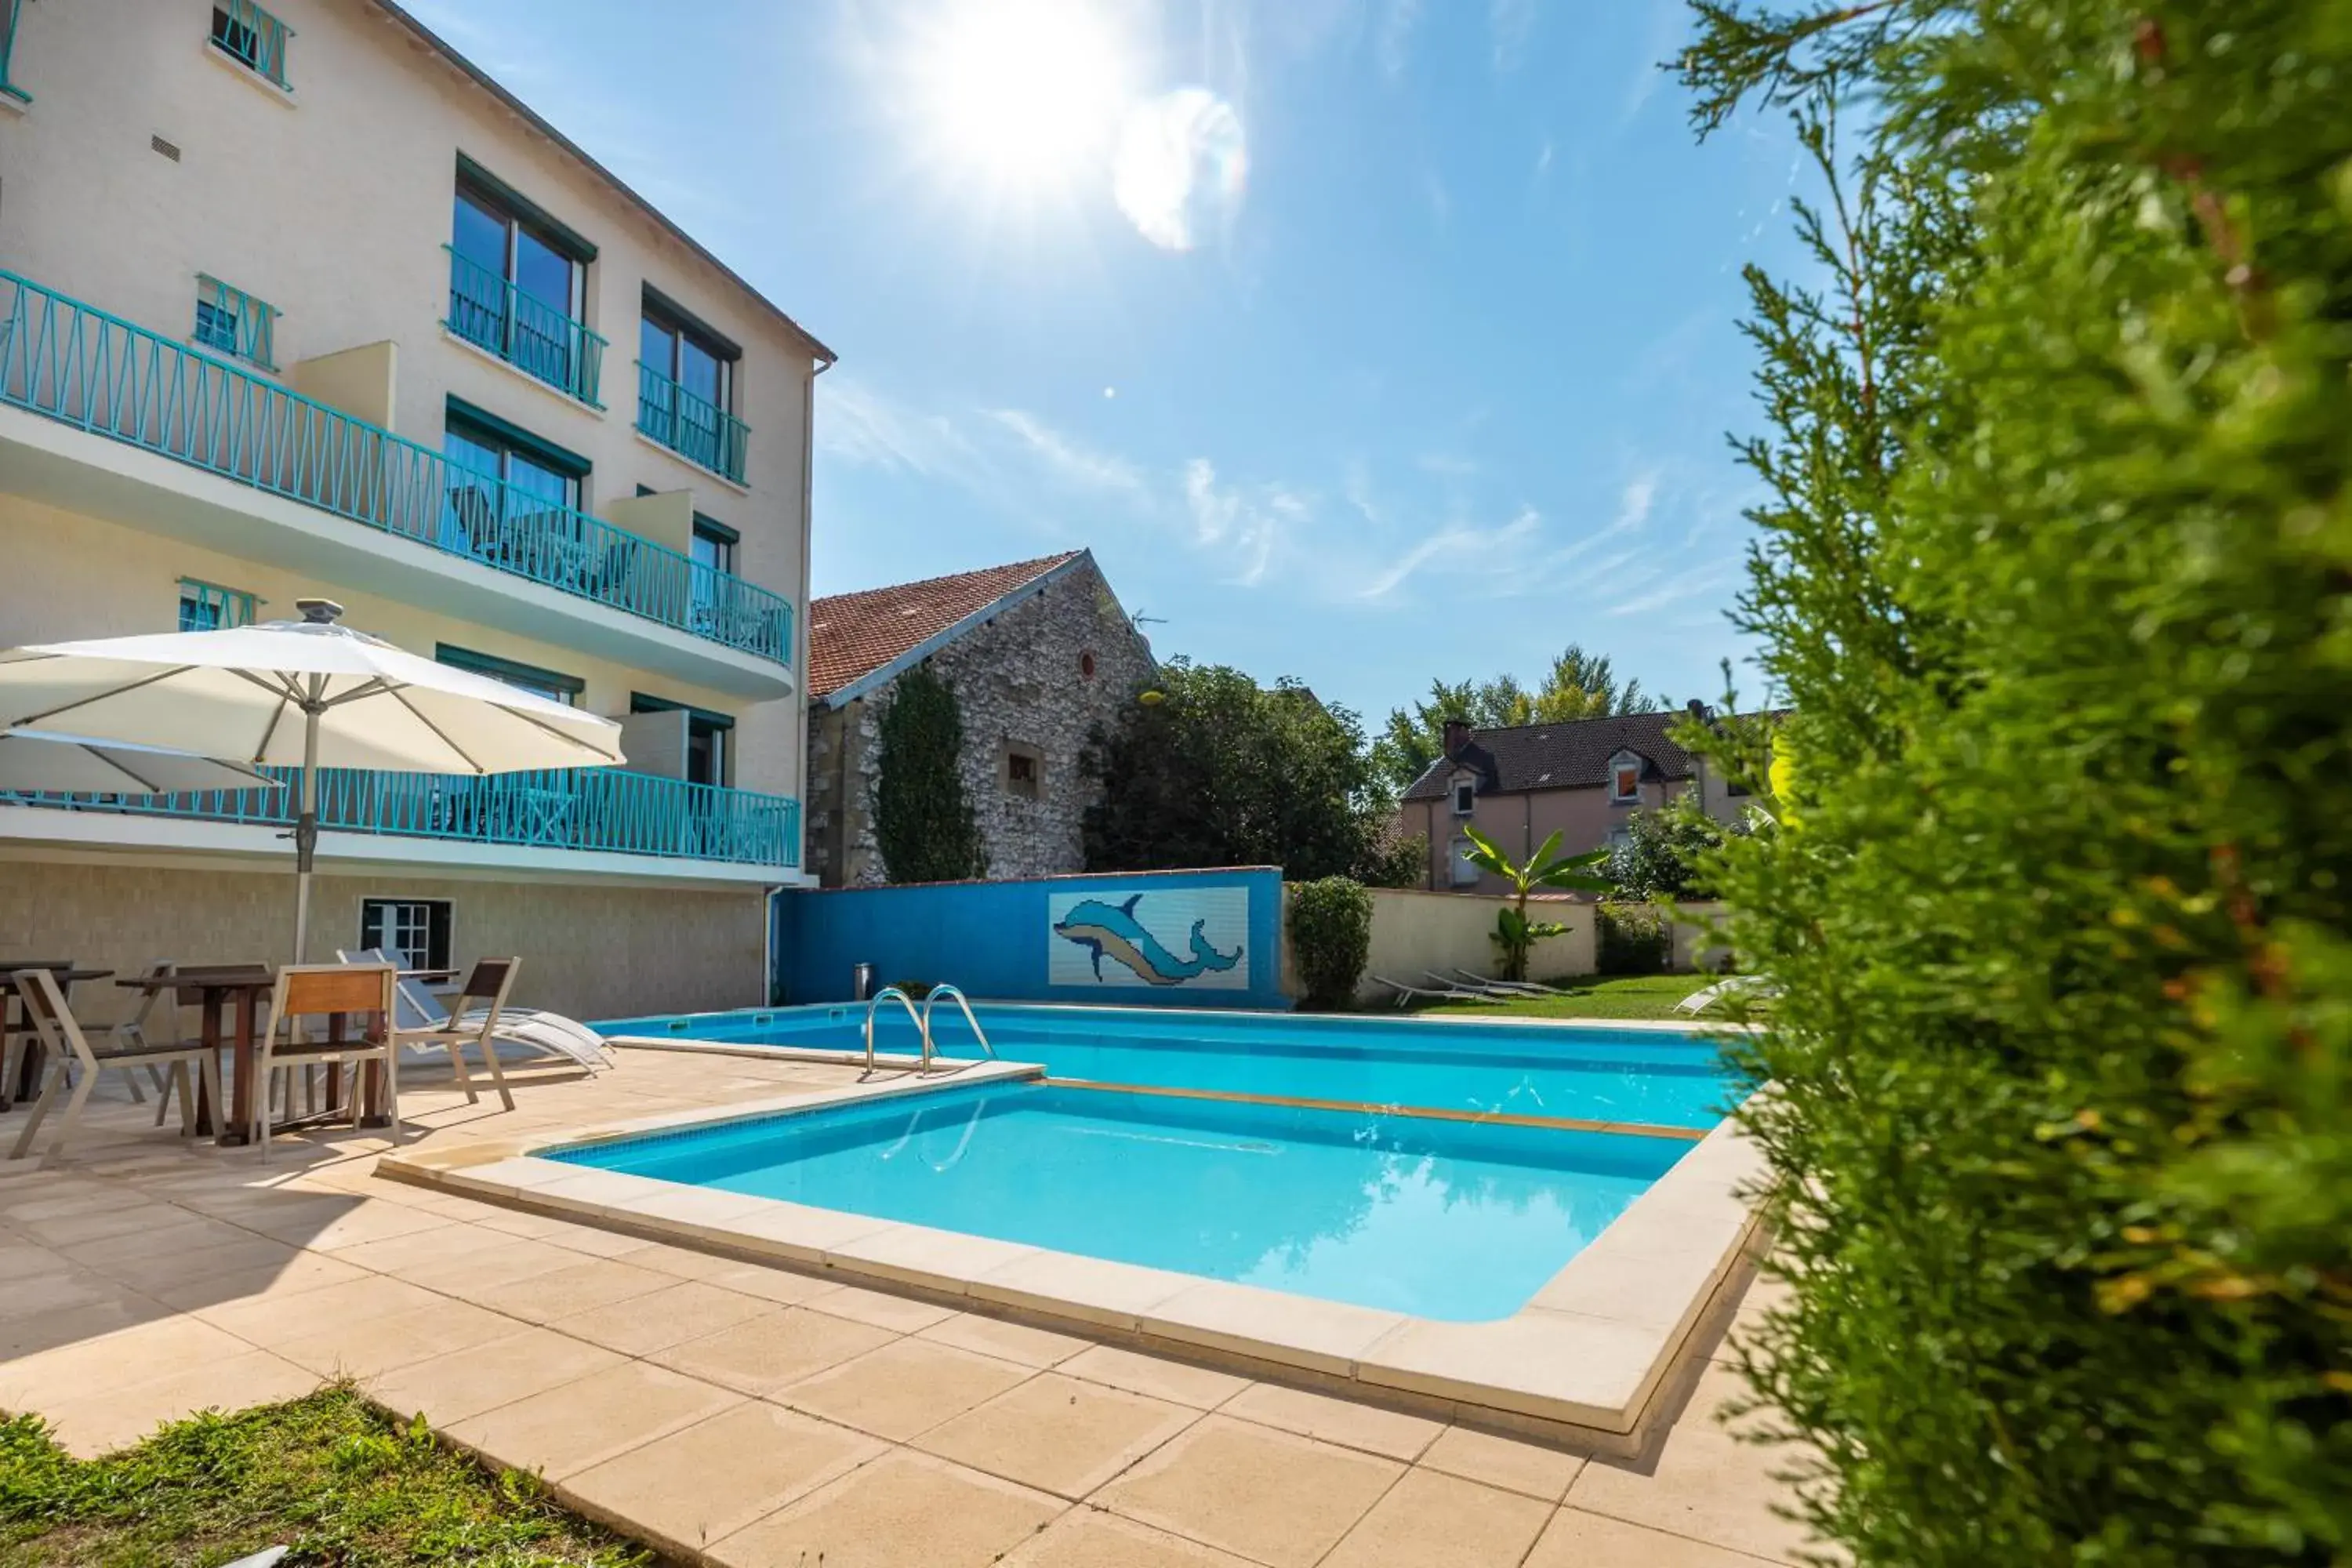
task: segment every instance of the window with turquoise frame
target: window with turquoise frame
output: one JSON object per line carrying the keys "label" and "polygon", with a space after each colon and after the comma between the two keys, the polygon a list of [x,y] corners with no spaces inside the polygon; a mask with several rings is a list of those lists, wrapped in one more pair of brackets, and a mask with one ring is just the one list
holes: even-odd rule
{"label": "window with turquoise frame", "polygon": [[586,685],[581,678],[444,643],[436,645],[436,660],[446,665],[495,679],[531,693],[570,706],[577,706]]}
{"label": "window with turquoise frame", "polygon": [[688,716],[684,776],[688,784],[722,787],[730,784],[733,718],[644,693],[632,693],[630,711],[635,713],[682,711]]}
{"label": "window with turquoise frame", "polygon": [[212,10],[210,43],[225,56],[282,90],[290,90],[286,69],[287,42],[293,35],[279,18],[252,0],[217,0]]}
{"label": "window with turquoise frame", "polygon": [[591,468],[587,460],[474,406],[451,398],[445,426],[444,452],[449,462],[447,502],[442,521],[444,548],[507,564],[530,563],[554,542],[578,533],[583,484]]}
{"label": "window with turquoise frame", "polygon": [[445,324],[452,333],[580,400],[597,406],[599,366],[604,341],[583,324],[587,267],[595,256],[594,247],[469,161],[461,158],[453,205],[449,314]]}
{"label": "window with turquoise frame", "polygon": [[31,102],[31,95],[15,83],[11,74],[11,66],[22,0],[0,0],[0,94],[22,102]]}
{"label": "window with turquoise frame", "polygon": [[184,632],[229,629],[255,623],[259,601],[254,594],[184,577],[179,581],[177,629]]}
{"label": "window with turquoise frame", "polygon": [[265,301],[207,275],[199,274],[194,337],[200,345],[265,369],[274,370],[274,326],[278,311]]}

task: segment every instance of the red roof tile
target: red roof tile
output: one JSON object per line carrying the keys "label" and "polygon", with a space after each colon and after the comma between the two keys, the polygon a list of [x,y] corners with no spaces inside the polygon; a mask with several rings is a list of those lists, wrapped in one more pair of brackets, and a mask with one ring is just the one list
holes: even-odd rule
{"label": "red roof tile", "polygon": [[918,582],[814,599],[810,606],[810,698],[823,698],[884,666],[1029,583],[1084,553],[1073,551],[1052,556]]}

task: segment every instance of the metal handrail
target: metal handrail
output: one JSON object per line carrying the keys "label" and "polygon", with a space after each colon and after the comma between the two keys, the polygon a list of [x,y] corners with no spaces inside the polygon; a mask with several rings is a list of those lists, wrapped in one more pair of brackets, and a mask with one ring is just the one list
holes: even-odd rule
{"label": "metal handrail", "polygon": [[601,357],[608,341],[559,307],[541,300],[499,272],[457,252],[452,245],[443,245],[451,263],[450,302],[443,325],[454,334],[591,406],[602,409],[598,396]]}
{"label": "metal handrail", "polygon": [[884,1002],[894,998],[899,1002],[916,1025],[921,1037],[920,1071],[928,1073],[931,1056],[928,1030],[911,998],[901,987],[894,984],[887,986],[868,1000],[864,1025],[864,1033],[866,1051],[865,1076],[870,1076],[876,1068],[875,1019],[877,1011]]}
{"label": "metal handrail", "polygon": [[927,1071],[934,1048],[929,1020],[931,1009],[943,994],[954,997],[988,1059],[997,1059],[997,1056],[976,1018],[968,999],[959,987],[951,984],[941,984],[932,987],[925,999],[919,1021]]}

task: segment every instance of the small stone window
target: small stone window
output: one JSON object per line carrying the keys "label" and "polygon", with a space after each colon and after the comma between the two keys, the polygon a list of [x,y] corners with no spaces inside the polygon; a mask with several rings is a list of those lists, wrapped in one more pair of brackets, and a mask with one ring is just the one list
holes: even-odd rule
{"label": "small stone window", "polygon": [[1002,777],[1003,790],[1007,795],[1032,800],[1040,798],[1042,779],[1042,756],[1034,748],[1009,742],[1005,748]]}
{"label": "small stone window", "polygon": [[1096,673],[1096,659],[1093,651],[1087,650],[1081,653],[1079,663],[1079,671],[1083,679],[1091,680]]}

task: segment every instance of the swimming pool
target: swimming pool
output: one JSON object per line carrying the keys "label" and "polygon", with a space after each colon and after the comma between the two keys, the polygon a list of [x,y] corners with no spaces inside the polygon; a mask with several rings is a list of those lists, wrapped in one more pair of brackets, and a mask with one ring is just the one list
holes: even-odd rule
{"label": "swimming pool", "polygon": [[569,1164],[792,1202],[1451,1321],[1492,1321],[1513,1314],[1693,1145],[1682,1140],[1349,1113],[1004,1081],[545,1152],[542,1157]]}
{"label": "swimming pool", "polygon": [[[982,1004],[975,1011],[1001,1058],[1041,1063],[1054,1079],[1497,1115],[1633,1123],[1693,1130],[1711,1128],[1744,1093],[1710,1038],[1675,1031],[1520,1024]],[[595,1026],[609,1035],[847,1050],[863,1048],[863,1005],[818,1005],[610,1021]],[[919,1037],[903,1009],[877,1014],[877,1048],[912,1054]],[[943,1056],[974,1055],[962,1017],[944,1009],[933,1015],[934,1039]]]}

